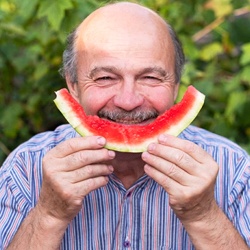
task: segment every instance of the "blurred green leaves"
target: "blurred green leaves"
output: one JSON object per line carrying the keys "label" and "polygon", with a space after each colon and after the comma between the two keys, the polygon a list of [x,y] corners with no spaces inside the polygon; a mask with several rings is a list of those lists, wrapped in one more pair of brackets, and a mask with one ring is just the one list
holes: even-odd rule
{"label": "blurred green leaves", "polygon": [[97,2],[90,0],[59,0],[54,1],[46,0],[42,1],[36,0],[0,0],[0,118],[0,164],[11,150],[34,134],[53,128],[64,121],[53,104],[53,99],[55,98],[54,91],[64,86],[64,80],[59,76],[58,71],[61,65],[61,57],[65,44],[65,39],[69,32],[97,6]]}
{"label": "blurred green leaves", "polygon": [[69,9],[73,8],[73,4],[72,4],[71,0],[64,0],[56,1],[46,0],[42,0],[38,10],[38,15],[37,13],[38,18],[45,17],[47,18],[48,22],[54,30],[58,31],[61,23],[65,15],[65,11]]}
{"label": "blurred green leaves", "polygon": [[240,58],[240,63],[243,67],[244,66],[248,64],[250,65],[250,41],[249,43],[242,45],[242,56]]}
{"label": "blurred green leaves", "polygon": [[[65,86],[64,80],[59,76],[58,71],[61,65],[61,59],[67,35],[93,10],[98,6],[103,5],[106,1],[90,0],[42,0],[0,0],[0,162],[19,144],[38,132],[53,129],[64,120],[55,107],[52,100],[55,98],[54,91]],[[187,86],[192,84],[206,95],[205,105],[194,123],[198,125],[235,141],[250,151],[250,4],[250,0],[199,0],[195,1],[167,0],[140,0],[139,2],[155,10],[173,26],[182,41],[187,60],[180,91],[180,96],[184,92]]]}

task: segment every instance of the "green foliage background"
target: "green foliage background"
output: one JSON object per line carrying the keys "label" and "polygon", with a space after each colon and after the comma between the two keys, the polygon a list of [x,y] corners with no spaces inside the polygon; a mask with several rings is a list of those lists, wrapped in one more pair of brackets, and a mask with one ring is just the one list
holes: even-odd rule
{"label": "green foliage background", "polygon": [[[59,76],[58,71],[61,65],[61,56],[64,48],[67,34],[94,9],[104,3],[96,0],[31,0],[0,0],[0,163],[4,160],[11,150],[34,134],[39,132],[53,129],[64,120],[53,103],[54,91],[65,86],[64,80]],[[250,0],[148,0],[137,1],[159,12],[174,28],[179,35],[184,47],[187,60],[180,93],[183,93],[188,85],[192,84],[207,95],[205,105],[194,123],[199,126],[229,138],[243,146],[250,152],[250,39]]]}

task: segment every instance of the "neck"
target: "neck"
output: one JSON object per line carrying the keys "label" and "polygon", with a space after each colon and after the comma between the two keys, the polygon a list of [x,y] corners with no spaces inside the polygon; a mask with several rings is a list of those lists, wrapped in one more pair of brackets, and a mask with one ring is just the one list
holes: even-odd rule
{"label": "neck", "polygon": [[127,189],[133,185],[135,181],[139,179],[140,177],[144,175],[144,167],[145,163],[143,162],[141,158],[141,154],[129,153],[124,153],[116,152],[116,156],[114,160],[112,160],[111,164],[113,165],[114,169],[114,173],[116,176],[122,183],[126,189]]}

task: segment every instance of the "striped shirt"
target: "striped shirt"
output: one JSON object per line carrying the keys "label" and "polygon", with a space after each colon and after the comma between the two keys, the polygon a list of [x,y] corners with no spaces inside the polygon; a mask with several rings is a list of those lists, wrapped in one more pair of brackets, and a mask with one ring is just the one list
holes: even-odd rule
{"label": "striped shirt", "polygon": [[[68,226],[61,244],[60,249],[72,250],[87,249],[115,250],[120,249],[150,250],[155,249],[189,250],[194,248],[186,231],[168,204],[168,195],[160,185],[146,175],[137,180],[132,187],[126,190],[120,181],[114,175],[110,175],[108,184],[92,192],[84,198],[81,210]],[[42,158],[49,150],[64,140],[77,136],[75,131],[68,125],[61,125],[54,131],[38,134],[12,152],[6,160],[0,170],[0,243],[1,249],[5,249],[15,234],[24,219],[37,202],[42,182]],[[211,155],[219,165],[220,169],[216,182],[215,197],[218,204],[237,229],[250,247],[250,160],[248,154],[235,144],[224,138],[190,125],[179,137],[189,140],[199,145]]]}

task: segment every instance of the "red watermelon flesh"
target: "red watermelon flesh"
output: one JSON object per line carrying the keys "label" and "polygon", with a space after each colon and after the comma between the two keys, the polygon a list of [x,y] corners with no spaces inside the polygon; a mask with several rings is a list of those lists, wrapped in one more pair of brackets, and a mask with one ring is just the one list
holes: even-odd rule
{"label": "red watermelon flesh", "polygon": [[145,125],[127,125],[113,122],[108,120],[102,119],[97,116],[87,116],[82,107],[70,94],[66,88],[62,89],[56,92],[56,98],[54,101],[56,105],[66,119],[78,133],[82,136],[99,135],[105,137],[107,140],[106,148],[123,152],[142,152],[146,150],[148,145],[152,142],[156,142],[159,134],[170,134],[176,136],[180,133],[192,122],[199,112],[204,102],[205,96],[192,86],[189,86],[184,95],[182,100],[164,113],[156,118],[152,123]]}

